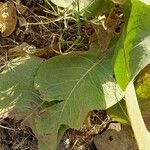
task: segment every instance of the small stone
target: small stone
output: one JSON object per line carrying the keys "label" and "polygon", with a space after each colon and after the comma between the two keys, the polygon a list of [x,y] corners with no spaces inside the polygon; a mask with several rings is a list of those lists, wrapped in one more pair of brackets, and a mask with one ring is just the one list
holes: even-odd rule
{"label": "small stone", "polygon": [[[110,124],[109,129],[100,135],[96,136],[94,140],[95,145],[97,149],[98,150],[138,150],[138,148],[135,140],[133,134],[129,125],[120,125],[120,127],[118,123],[116,124],[112,123],[114,124]],[[120,129],[121,126],[121,131]]]}

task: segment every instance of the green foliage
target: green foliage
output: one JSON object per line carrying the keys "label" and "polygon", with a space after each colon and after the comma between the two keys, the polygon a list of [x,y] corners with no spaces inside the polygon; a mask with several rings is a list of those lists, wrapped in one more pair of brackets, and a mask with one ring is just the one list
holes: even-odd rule
{"label": "green foliage", "polygon": [[[123,88],[121,89],[125,89],[130,80],[134,79],[137,74],[146,66],[150,63],[150,32],[149,28],[150,24],[150,19],[149,15],[150,11],[150,5],[147,5],[147,3],[144,3],[138,0],[132,2],[132,5],[125,4],[123,10],[124,8],[124,12],[126,23],[124,27],[122,35],[117,44],[114,59],[114,68],[116,77],[118,84]],[[138,83],[136,86],[136,91],[138,95],[139,98],[147,98],[150,92],[149,91],[149,78],[145,77],[142,82],[143,83]],[[119,104],[118,104],[107,110],[113,117],[114,120],[123,120],[127,117],[123,115],[125,114],[121,108],[119,108]],[[146,102],[139,101],[140,105],[142,109],[142,112],[145,111],[145,107],[144,103]],[[133,6],[132,9],[131,13],[129,13],[130,7]],[[125,109],[126,111],[125,106],[121,105],[121,107]],[[139,76],[139,80],[141,81],[141,79]],[[148,69],[147,72],[149,72]]]}
{"label": "green foliage", "polygon": [[[44,125],[44,121],[38,122],[37,125],[42,124],[38,128],[44,134],[53,134],[56,136],[52,143],[55,144],[56,138],[57,133],[61,125],[65,124],[72,128],[79,129],[81,126],[88,112],[94,109],[106,109],[115,104],[124,97],[123,93],[115,82],[111,65],[111,56],[107,56],[106,58],[101,58],[96,54],[92,55],[93,51],[85,54],[72,53],[65,56],[58,56],[50,59],[42,64],[39,70],[35,79],[35,86],[38,91],[42,94],[45,101],[56,101],[61,102],[46,110],[45,114],[50,117],[44,117],[47,118]],[[47,127],[45,128],[47,122],[49,122]]]}
{"label": "green foliage", "polygon": [[[52,150],[56,149],[57,144],[59,143],[60,139],[62,136],[64,132],[68,127],[64,126],[64,128],[60,127],[60,129],[59,130],[59,125],[60,123],[58,121],[61,109],[63,105],[64,104],[60,103],[56,105],[51,106],[53,107],[48,107],[45,109],[43,109],[39,115],[33,114],[28,121],[30,124],[30,126],[38,139],[38,146],[40,150]],[[66,115],[69,116],[69,114]]]}
{"label": "green foliage", "polygon": [[130,80],[134,79],[137,74],[146,66],[150,63],[150,28],[149,30],[150,22],[150,5],[147,5],[139,0],[133,0],[132,5],[132,10],[129,18],[128,21],[127,25],[125,25],[125,27],[121,37],[116,47],[116,51],[114,63],[114,68],[117,81],[123,90],[126,87]]}
{"label": "green foliage", "polygon": [[[147,130],[144,123],[140,110],[135,93],[133,82],[130,80],[134,80],[134,79],[143,68],[150,64],[150,32],[149,28],[150,24],[150,15],[149,17],[150,10],[150,6],[148,3],[144,3],[144,1],[137,0],[133,0],[132,3],[132,7],[129,19],[128,19],[127,15],[128,17],[129,12],[123,12],[125,13],[126,21],[129,20],[128,21],[125,26],[121,37],[116,47],[116,50],[114,62],[114,68],[117,81],[117,82],[121,87],[121,88],[125,90],[126,88],[126,96],[125,94],[126,101],[126,105],[131,124],[133,130],[139,147],[139,149],[143,150],[148,149],[150,140],[150,134]],[[139,131],[140,127],[142,129]],[[117,110],[116,108],[116,112],[117,114]],[[138,120],[137,118],[138,115]]]}
{"label": "green foliage", "polygon": [[26,57],[28,58],[18,58],[11,61],[9,65],[0,75],[0,112],[4,112],[14,107],[15,105],[15,109],[16,109],[22,112],[27,112],[27,113],[31,112],[32,108],[32,104],[34,106],[39,98],[37,91],[35,90],[33,80],[34,82],[34,77],[38,68],[42,61],[42,59],[36,58],[32,58]]}
{"label": "green foliage", "polygon": [[[138,98],[138,102],[142,113],[142,115],[145,119],[145,116],[149,116],[150,112],[149,113],[150,107],[150,65],[149,65],[141,71],[137,78],[135,83],[136,93]],[[108,115],[109,113],[111,117],[114,121],[118,121],[123,123],[127,123],[129,120],[128,113],[127,115],[127,110],[125,102],[125,100],[122,100],[113,106],[108,109],[107,108]]]}
{"label": "green foliage", "polygon": [[[76,98],[76,103],[78,99],[81,102],[85,103],[86,99],[89,99],[89,104],[91,100],[91,106],[96,104],[92,104],[94,101],[94,99],[100,99],[96,105],[101,108],[102,109],[108,108],[109,107],[116,103],[117,99],[118,97],[118,99],[122,98],[122,93],[120,97],[120,93],[113,77],[113,72],[111,66],[111,56],[107,56],[106,58],[100,58],[96,56],[92,56],[90,53],[84,54],[73,53],[63,56],[58,56],[50,59],[42,64],[39,70],[35,79],[35,86],[38,91],[43,95],[44,100],[49,101],[57,101],[66,100],[67,98],[67,102],[71,101],[71,104]],[[86,92],[88,91],[92,91],[90,93]],[[72,104],[74,105],[74,106],[79,104]]]}
{"label": "green foliage", "polygon": [[[87,52],[74,52],[64,55],[56,56],[45,61],[39,58],[34,57],[18,58],[11,61],[9,66],[0,74],[0,112],[6,112],[7,110],[12,108],[24,113],[23,119],[25,117],[38,139],[40,150],[54,150],[59,142],[63,134],[67,128],[80,128],[88,112],[95,109],[108,109],[108,113],[116,120],[123,122],[128,121],[127,111],[140,148],[142,148],[143,142],[141,133],[137,134],[139,126],[136,126],[135,122],[138,121],[143,128],[145,134],[148,142],[149,140],[149,136],[143,124],[134,89],[133,81],[140,71],[150,63],[150,5],[147,0],[128,0],[122,7],[124,11],[125,23],[122,34],[115,47],[114,57],[111,51],[101,55],[99,46],[95,43],[91,45],[91,49]],[[85,0],[81,1],[79,0],[75,9],[79,9],[80,14],[86,17],[91,16],[101,11],[105,8],[111,6],[111,1],[95,0]],[[137,95],[141,98],[149,98],[149,78],[144,77],[142,83],[138,81],[136,87]],[[50,0],[55,4],[61,7],[70,7],[74,1],[72,0]],[[125,91],[125,101],[121,100],[124,98],[124,93],[120,88],[120,87]],[[136,113],[140,116],[140,122],[136,118]],[[124,4],[119,0],[113,0],[114,2]],[[116,80],[112,77],[115,71]],[[144,106],[144,111],[150,108]],[[142,107],[141,102],[140,105]]]}
{"label": "green foliage", "polygon": [[111,116],[111,118],[113,121],[117,121],[123,123],[128,123],[129,122],[129,118],[127,112],[125,101],[126,100],[121,100],[121,101],[111,107],[107,109],[107,113]]}

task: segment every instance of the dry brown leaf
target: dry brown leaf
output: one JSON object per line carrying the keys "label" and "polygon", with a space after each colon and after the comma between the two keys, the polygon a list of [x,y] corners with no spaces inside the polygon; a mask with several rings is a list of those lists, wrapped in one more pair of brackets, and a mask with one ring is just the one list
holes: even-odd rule
{"label": "dry brown leaf", "polygon": [[9,48],[8,55],[8,56],[12,58],[13,56],[13,58],[18,57],[27,56],[25,55],[34,54],[36,50],[37,49],[33,46],[30,46],[30,45],[24,42],[22,44],[10,49]]}
{"label": "dry brown leaf", "polygon": [[8,50],[8,55],[10,58],[23,57],[27,55],[34,55],[38,57],[47,58],[49,58],[55,56],[59,54],[58,47],[56,44],[53,48],[50,46],[45,47],[40,49],[36,49],[36,47],[28,44],[24,42],[22,44]]}
{"label": "dry brown leaf", "polygon": [[96,33],[98,41],[100,45],[101,51],[104,52],[107,50],[109,44],[112,37],[112,34],[107,32],[108,31],[104,29],[102,25],[98,26],[94,26]]}
{"label": "dry brown leaf", "polygon": [[60,52],[58,50],[58,45],[55,45],[53,48],[50,46],[45,47],[41,49],[37,49],[37,51],[33,54],[39,57],[46,58],[47,59],[55,56],[60,54]]}
{"label": "dry brown leaf", "polygon": [[20,3],[16,3],[17,12],[22,15],[24,15],[28,8]]}
{"label": "dry brown leaf", "polygon": [[[119,34],[116,32],[120,32],[120,28],[120,27],[123,22],[123,18],[122,13],[120,9],[121,8],[116,7],[112,8],[112,9],[110,13],[106,12],[102,15],[104,16],[99,16],[101,24],[99,25],[93,25],[94,28],[97,36],[98,41],[100,45],[102,52],[105,52],[107,49],[110,43],[110,42],[114,35]],[[91,38],[93,41],[93,37],[95,37],[95,35]],[[119,31],[117,31],[118,29]]]}
{"label": "dry brown leaf", "polygon": [[18,15],[19,27],[21,27],[27,25],[27,22],[26,20],[23,16],[19,17]]}
{"label": "dry brown leaf", "polygon": [[15,29],[17,21],[17,16],[16,9],[13,3],[11,2],[7,2],[3,3],[0,3],[0,30],[2,37],[6,37],[10,35],[11,35],[11,34]]}

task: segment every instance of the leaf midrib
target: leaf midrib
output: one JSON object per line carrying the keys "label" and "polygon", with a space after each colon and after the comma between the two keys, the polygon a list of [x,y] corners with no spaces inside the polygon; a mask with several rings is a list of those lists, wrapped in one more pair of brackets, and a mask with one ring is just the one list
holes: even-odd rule
{"label": "leaf midrib", "polygon": [[96,62],[92,64],[92,65],[85,73],[78,81],[71,90],[67,98],[66,99],[61,111],[58,122],[58,126],[59,125],[62,117],[63,112],[66,106],[68,101],[72,94],[75,90],[81,81],[85,78],[88,73],[90,73],[90,71],[94,68],[102,61],[104,57],[103,57]]}

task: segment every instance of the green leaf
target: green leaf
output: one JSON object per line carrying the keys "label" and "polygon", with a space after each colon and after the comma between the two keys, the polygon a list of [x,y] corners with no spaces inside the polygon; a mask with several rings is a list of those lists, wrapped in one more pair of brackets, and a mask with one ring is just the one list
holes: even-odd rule
{"label": "green leaf", "polygon": [[7,68],[1,73],[0,74],[0,111],[1,113],[7,111],[5,110],[10,109],[14,107],[23,112],[30,112],[32,108],[31,106],[36,104],[37,99],[39,99],[38,93],[37,92],[34,87],[34,77],[36,74],[38,68],[42,61],[42,59],[36,58],[32,57],[34,58],[25,57],[27,58],[18,58],[11,61],[8,68]]}
{"label": "green leaf", "polygon": [[[150,24],[150,5],[146,4],[139,0],[132,0],[132,8],[129,20],[126,19],[127,24],[125,26],[124,30],[120,39],[116,47],[115,58],[114,67],[116,78],[118,82],[122,89],[125,89],[130,80],[134,79],[137,74],[146,66],[150,63],[150,28],[149,30]],[[125,17],[127,13],[128,15],[129,13],[130,12],[125,12]]]}
{"label": "green leaf", "polygon": [[110,116],[113,121],[117,121],[121,123],[128,123],[129,121],[128,115],[127,112],[126,105],[124,100],[121,100],[121,101],[111,107],[107,109],[107,112]]}
{"label": "green leaf", "polygon": [[45,109],[40,112],[38,112],[38,115],[35,114],[31,116],[28,120],[32,129],[34,133],[38,139],[38,146],[40,150],[52,150],[56,149],[56,147],[60,140],[60,136],[61,138],[63,134],[62,134],[66,129],[66,128],[62,130],[59,136],[59,131],[58,126],[59,122],[58,122],[61,106],[62,108],[61,103],[57,105],[54,105]]}
{"label": "green leaf", "polygon": [[[117,103],[117,102],[123,98],[124,94],[115,82],[112,69],[111,62],[112,57],[110,55],[105,57],[101,58],[96,54],[94,55],[93,51],[91,52],[80,53],[75,53],[69,54],[65,56],[58,56],[50,59],[42,64],[35,78],[35,86],[37,90],[41,93],[45,101],[50,101],[48,102],[56,101],[61,102],[51,107],[50,107],[46,114],[47,114],[47,121],[41,121],[36,123],[39,132],[45,134],[50,134],[57,133],[61,125],[68,125],[69,127],[79,129],[83,122],[88,112],[94,109],[106,109]],[[49,147],[55,147],[56,140],[57,136],[51,141],[52,145]]]}

